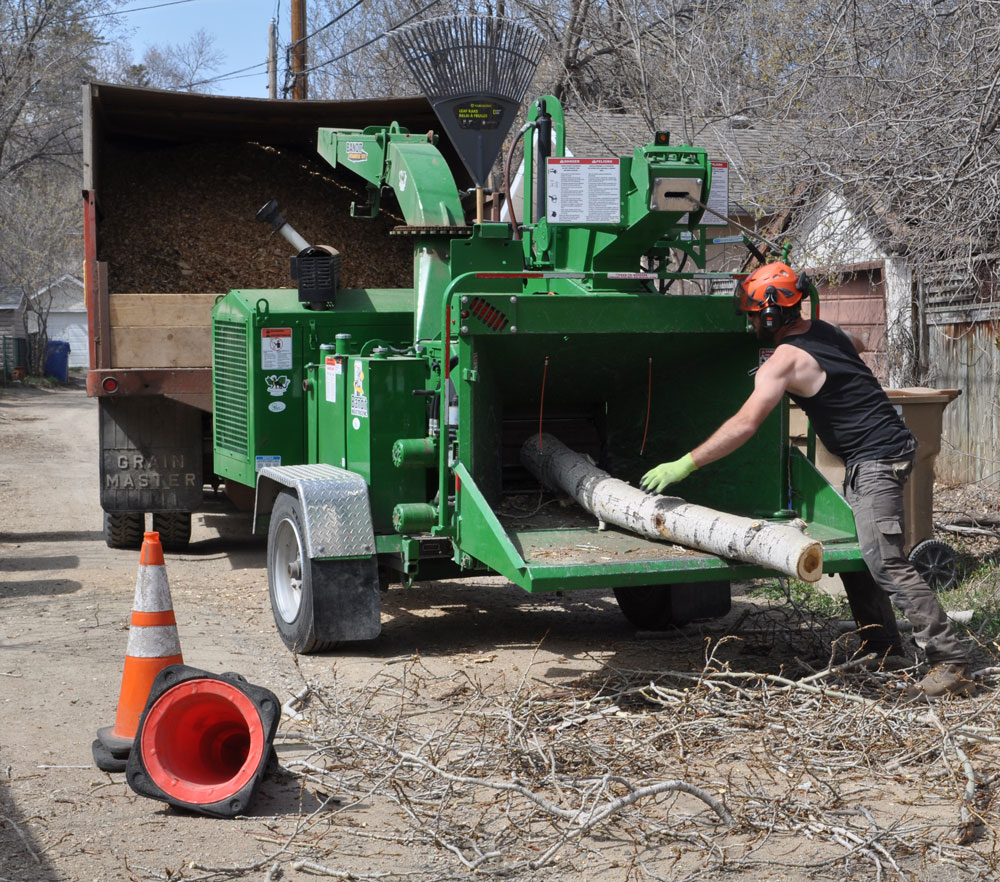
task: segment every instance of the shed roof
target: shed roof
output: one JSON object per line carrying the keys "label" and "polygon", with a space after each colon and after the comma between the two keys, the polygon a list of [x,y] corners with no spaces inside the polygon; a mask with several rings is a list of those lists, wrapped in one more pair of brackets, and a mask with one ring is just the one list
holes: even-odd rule
{"label": "shed roof", "polygon": [[86,312],[84,288],[83,282],[79,279],[70,274],[65,274],[54,282],[40,289],[32,298],[36,299],[40,297],[51,296],[49,307],[49,312]]}
{"label": "shed roof", "polygon": [[19,286],[6,286],[0,285],[0,309],[7,310],[12,310],[17,309],[20,305],[24,295],[23,289]]}
{"label": "shed roof", "polygon": [[672,144],[686,143],[705,148],[711,159],[727,160],[730,164],[730,204],[740,205],[747,201],[743,170],[766,155],[773,146],[773,139],[764,128],[752,124],[744,118],[696,121],[686,120],[677,114],[658,117],[652,130],[642,114],[605,112],[596,113],[567,110],[566,115],[567,147],[575,155],[630,155],[635,147],[650,142],[655,131],[670,131]]}

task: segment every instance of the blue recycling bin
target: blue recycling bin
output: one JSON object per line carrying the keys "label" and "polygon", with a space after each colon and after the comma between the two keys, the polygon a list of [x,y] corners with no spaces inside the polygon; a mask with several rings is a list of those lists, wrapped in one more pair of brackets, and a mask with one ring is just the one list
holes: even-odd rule
{"label": "blue recycling bin", "polygon": [[70,344],[63,341],[53,340],[48,342],[46,350],[45,373],[59,381],[65,383],[68,379],[68,363],[70,348]]}

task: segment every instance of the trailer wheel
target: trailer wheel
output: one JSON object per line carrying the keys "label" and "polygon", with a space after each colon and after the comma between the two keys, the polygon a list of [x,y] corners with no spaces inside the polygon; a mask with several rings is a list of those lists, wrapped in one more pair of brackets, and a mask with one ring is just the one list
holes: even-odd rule
{"label": "trailer wheel", "polygon": [[726,580],[703,582],[653,586],[624,586],[613,589],[621,611],[627,620],[638,629],[650,631],[660,631],[682,626],[695,619],[721,617],[730,611],[730,582]]}
{"label": "trailer wheel", "polygon": [[270,600],[277,629],[282,640],[291,651],[303,654],[323,651],[333,646],[332,642],[320,640],[315,633],[313,599],[314,581],[324,581],[324,562],[312,561],[306,554],[301,506],[298,496],[283,490],[278,496],[272,509],[267,548],[267,569]]}
{"label": "trailer wheel", "polygon": [[103,531],[106,544],[109,548],[134,550],[140,548],[142,543],[145,520],[144,512],[111,512],[105,511],[103,519]]}
{"label": "trailer wheel", "polygon": [[168,512],[154,512],[152,516],[152,529],[160,534],[160,539],[163,549],[167,551],[180,551],[186,549],[190,543],[191,529],[191,513],[167,511]]}
{"label": "trailer wheel", "polygon": [[908,558],[928,585],[935,591],[949,591],[958,584],[959,576],[958,555],[948,543],[935,539],[928,539],[919,543],[910,551]]}

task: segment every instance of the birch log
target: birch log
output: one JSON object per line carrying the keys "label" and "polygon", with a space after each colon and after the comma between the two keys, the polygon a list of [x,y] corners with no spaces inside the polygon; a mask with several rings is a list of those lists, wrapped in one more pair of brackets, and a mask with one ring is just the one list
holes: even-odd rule
{"label": "birch log", "polygon": [[808,582],[817,582],[822,574],[822,544],[804,535],[805,523],[799,519],[785,523],[759,521],[688,503],[677,497],[648,494],[598,469],[584,456],[571,450],[553,436],[543,433],[540,451],[539,436],[535,434],[522,445],[520,456],[522,464],[543,484],[567,493],[600,520],[652,539],[668,541],[728,558],[764,566]]}

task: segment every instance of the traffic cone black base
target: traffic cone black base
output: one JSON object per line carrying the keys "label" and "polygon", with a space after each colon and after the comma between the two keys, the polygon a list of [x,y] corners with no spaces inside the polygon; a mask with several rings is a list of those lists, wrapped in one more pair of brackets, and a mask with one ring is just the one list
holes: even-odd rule
{"label": "traffic cone black base", "polygon": [[133,744],[134,738],[130,737],[121,737],[116,734],[113,726],[108,726],[99,728],[96,734],[105,752],[116,757],[127,759]]}
{"label": "traffic cone black base", "polygon": [[128,751],[123,755],[117,756],[110,751],[98,737],[92,743],[92,753],[95,764],[101,771],[110,772],[122,772],[126,770],[128,755]]}
{"label": "traffic cone black base", "polygon": [[249,684],[242,676],[232,673],[217,675],[184,665],[170,665],[155,678],[127,763],[126,778],[131,788],[141,795],[167,802],[173,806],[219,817],[233,817],[246,811],[270,761],[273,741],[280,718],[280,702],[269,689]]}

